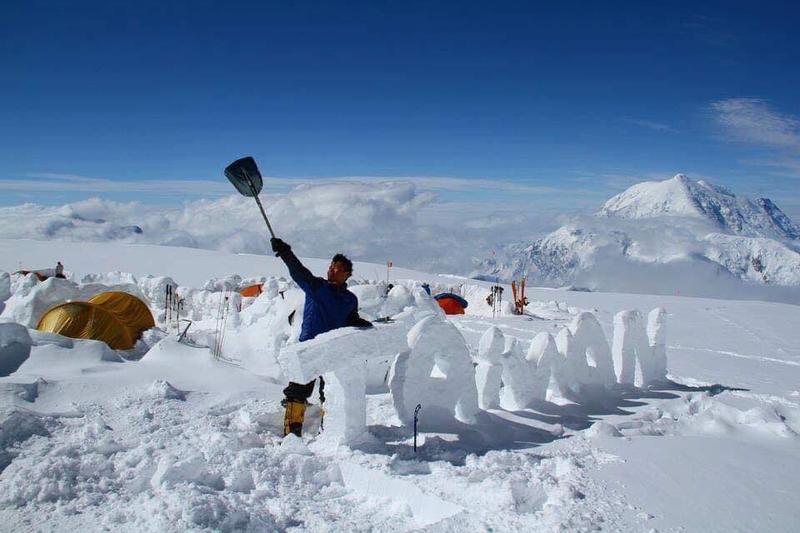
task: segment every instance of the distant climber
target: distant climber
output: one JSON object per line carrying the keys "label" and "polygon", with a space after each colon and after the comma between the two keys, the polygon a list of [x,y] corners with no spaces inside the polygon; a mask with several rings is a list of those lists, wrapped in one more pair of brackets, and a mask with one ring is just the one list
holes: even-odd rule
{"label": "distant climber", "polygon": [[64,279],[65,277],[63,273],[63,269],[64,269],[63,265],[59,260],[55,268],[55,277],[58,278]]}
{"label": "distant climber", "polygon": [[[315,276],[303,265],[292,251],[290,246],[281,239],[271,238],[272,250],[282,259],[287,266],[291,277],[305,294],[305,300],[301,330],[299,338],[300,342],[312,339],[318,335],[338,328],[350,326],[361,327],[372,327],[371,323],[358,315],[358,298],[347,289],[346,281],[352,274],[352,262],[342,254],[335,254],[328,268],[327,279]],[[301,436],[306,407],[313,391],[316,379],[304,384],[290,382],[284,390],[285,399],[281,402],[285,406],[284,428],[284,437],[290,433]],[[320,377],[320,400],[324,402],[324,381]]]}

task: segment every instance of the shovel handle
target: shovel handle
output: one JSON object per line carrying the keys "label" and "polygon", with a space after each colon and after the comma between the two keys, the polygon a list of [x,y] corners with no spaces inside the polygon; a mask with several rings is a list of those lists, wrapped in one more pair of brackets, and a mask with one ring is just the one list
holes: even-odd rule
{"label": "shovel handle", "polygon": [[249,185],[253,194],[253,196],[259,208],[263,218],[268,228],[270,234],[272,238],[276,237],[274,232],[268,219],[262,204],[260,200],[256,189],[246,169],[242,169],[243,174]]}

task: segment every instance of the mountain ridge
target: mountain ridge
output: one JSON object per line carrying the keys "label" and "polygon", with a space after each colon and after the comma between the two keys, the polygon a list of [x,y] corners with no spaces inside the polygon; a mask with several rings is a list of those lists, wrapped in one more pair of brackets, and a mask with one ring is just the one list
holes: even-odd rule
{"label": "mountain ridge", "polygon": [[681,173],[668,180],[636,184],[608,200],[593,216],[579,217],[539,239],[510,243],[494,256],[477,263],[473,278],[509,280],[527,277],[530,284],[558,287],[578,287],[591,290],[611,290],[627,292],[681,293],[694,295],[755,298],[800,303],[800,228],[771,200],[764,198],[754,200],[734,194],[724,187],[703,181],[694,181]]}

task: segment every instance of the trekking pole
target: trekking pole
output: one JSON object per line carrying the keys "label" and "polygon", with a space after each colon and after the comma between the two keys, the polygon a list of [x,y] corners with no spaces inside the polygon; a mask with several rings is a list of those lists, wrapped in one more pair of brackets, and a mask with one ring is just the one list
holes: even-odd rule
{"label": "trekking pole", "polygon": [[227,321],[229,313],[229,297],[225,297],[225,305],[222,325],[222,329],[220,338],[219,353],[219,357],[223,357],[221,355],[225,337]]}
{"label": "trekking pole", "polygon": [[417,451],[417,446],[418,424],[418,414],[421,409],[421,404],[417,404],[414,411],[414,434],[413,447],[415,454]]}
{"label": "trekking pole", "polygon": [[219,337],[219,333],[222,315],[223,303],[224,291],[220,295],[220,299],[218,307],[218,312],[216,317],[215,326],[215,330],[214,345],[212,348],[212,354],[216,360],[217,356],[218,358],[217,348]]}
{"label": "trekking pole", "polygon": [[325,384],[324,377],[320,375],[319,379],[320,381],[319,388],[320,410],[320,426],[319,430],[321,433],[324,429],[324,416],[325,412],[324,407],[325,398],[324,391]]}
{"label": "trekking pole", "polygon": [[178,342],[182,342],[185,338],[188,331],[192,324],[192,321],[187,319],[181,319],[186,322],[187,322],[187,326],[179,336],[178,338]]}

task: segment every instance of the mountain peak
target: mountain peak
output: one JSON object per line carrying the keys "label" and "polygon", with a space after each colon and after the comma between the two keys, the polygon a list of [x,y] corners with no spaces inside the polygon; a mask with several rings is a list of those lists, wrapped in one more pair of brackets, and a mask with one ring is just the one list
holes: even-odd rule
{"label": "mountain peak", "polygon": [[602,216],[629,219],[639,219],[663,216],[675,216],[706,220],[724,232],[746,236],[796,240],[800,238],[800,230],[771,200],[763,198],[753,201],[746,197],[738,197],[726,188],[703,180],[695,181],[684,174],[676,174],[673,178],[661,181],[639,183],[605,202],[598,215]]}

